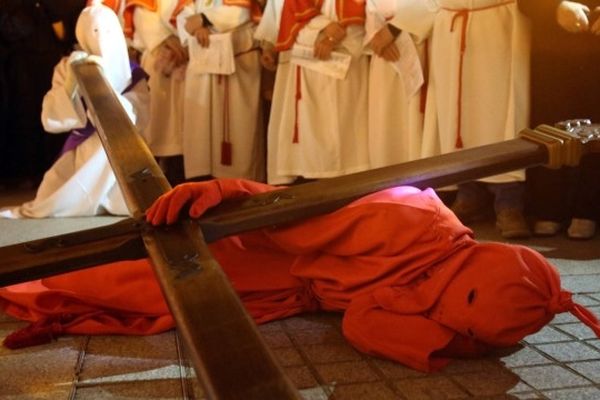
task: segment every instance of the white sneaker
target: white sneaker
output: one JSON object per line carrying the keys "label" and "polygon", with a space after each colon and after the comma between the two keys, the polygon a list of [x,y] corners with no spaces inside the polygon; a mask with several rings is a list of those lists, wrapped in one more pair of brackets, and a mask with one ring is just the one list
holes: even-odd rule
{"label": "white sneaker", "polygon": [[573,218],[567,232],[569,237],[573,239],[589,239],[594,236],[596,228],[596,222],[592,220],[587,219],[583,219]]}
{"label": "white sneaker", "polygon": [[534,227],[534,234],[537,236],[552,236],[556,235],[561,228],[561,224],[557,222],[548,220],[540,220],[535,222]]}

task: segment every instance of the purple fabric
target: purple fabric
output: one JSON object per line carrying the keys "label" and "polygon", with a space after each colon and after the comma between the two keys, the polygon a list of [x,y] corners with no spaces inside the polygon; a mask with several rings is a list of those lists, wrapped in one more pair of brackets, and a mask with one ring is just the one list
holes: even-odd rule
{"label": "purple fabric", "polygon": [[[59,157],[65,153],[74,149],[82,143],[96,131],[89,118],[86,125],[84,128],[79,128],[71,131],[64,144],[62,149],[59,154]],[[130,62],[131,72],[132,76],[130,85],[129,85],[123,90],[122,95],[128,92],[140,81],[148,78],[148,74],[136,63]],[[87,110],[87,108],[84,101],[84,109]]]}
{"label": "purple fabric", "polygon": [[61,156],[68,151],[72,150],[78,146],[86,140],[90,136],[95,132],[95,128],[89,120],[88,121],[85,127],[74,130],[73,129],[67,138],[59,155]]}

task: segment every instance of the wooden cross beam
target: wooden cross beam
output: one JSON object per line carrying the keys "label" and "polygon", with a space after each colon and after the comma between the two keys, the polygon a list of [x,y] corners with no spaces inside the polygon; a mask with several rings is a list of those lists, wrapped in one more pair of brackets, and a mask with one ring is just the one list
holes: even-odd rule
{"label": "wooden cross beam", "polygon": [[[438,187],[464,182],[516,169],[541,165],[547,165],[554,168],[564,165],[576,165],[582,154],[591,151],[600,151],[600,137],[594,137],[586,143],[579,137],[551,127],[542,125],[533,130],[527,129],[521,132],[521,138],[434,157],[336,178],[324,179],[273,192],[256,195],[223,204],[210,211],[196,222],[207,244],[220,238],[258,228],[283,224],[332,211],[364,195],[393,186],[409,185],[421,188]],[[146,252],[141,236],[141,231],[148,228],[143,221],[130,218],[109,226],[27,242],[0,248],[0,286],[22,282],[80,269],[108,262],[145,256]]]}
{"label": "wooden cross beam", "polygon": [[[95,120],[95,125],[133,220],[118,225],[117,238],[111,237],[110,231],[102,230],[101,247],[128,258],[149,255],[162,291],[190,357],[195,370],[208,398],[234,400],[301,399],[297,391],[265,344],[252,319],[246,312],[223,271],[210,254],[197,222],[189,220],[175,226],[163,228],[151,228],[144,223],[144,212],[159,196],[171,188],[167,180],[130,120],[104,75],[100,66],[92,62],[81,62],[73,65],[81,93]],[[86,251],[85,247],[92,248],[98,244],[83,239],[75,246],[77,253],[74,258],[92,260],[99,255],[98,259],[106,261],[102,251]],[[71,249],[62,247],[63,251],[53,251],[61,261],[54,260],[55,264],[68,262]],[[146,252],[140,251],[140,236]],[[72,235],[65,241],[76,240],[77,234]],[[133,235],[131,227],[141,228]],[[133,254],[126,255],[132,248]],[[98,230],[86,236],[94,235]]]}
{"label": "wooden cross beam", "polygon": [[193,365],[209,397],[216,399],[298,399],[298,394],[275,361],[217,263],[210,255],[206,243],[234,234],[263,227],[284,224],[332,211],[364,195],[397,185],[411,185],[421,188],[446,186],[517,169],[546,164],[552,167],[576,165],[583,152],[597,149],[599,143],[546,126],[524,131],[518,139],[342,177],[321,180],[251,197],[217,207],[198,221],[185,220],[171,227],[153,228],[144,223],[143,212],[156,198],[171,187],[120,105],[98,66],[92,63],[82,62],[74,66],[86,102],[97,117],[95,124],[133,218],[108,226],[0,248],[0,286],[7,285],[89,267],[106,262],[150,256],[164,295],[192,358]]}

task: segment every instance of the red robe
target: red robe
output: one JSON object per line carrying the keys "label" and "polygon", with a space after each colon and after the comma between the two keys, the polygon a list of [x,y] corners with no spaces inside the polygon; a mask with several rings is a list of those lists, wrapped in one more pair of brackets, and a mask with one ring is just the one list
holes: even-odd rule
{"label": "red robe", "polygon": [[[365,303],[374,289],[413,281],[457,248],[472,245],[471,231],[462,225],[442,204],[432,190],[421,191],[411,188],[395,188],[367,196],[336,212],[284,229],[267,229],[224,239],[210,245],[211,251],[228,276],[250,314],[260,323],[319,309],[337,311],[348,310],[344,324],[350,331],[355,323],[361,325],[365,323]],[[152,334],[174,327],[173,322],[152,271],[146,260],[128,262],[120,262],[0,289],[0,296],[5,312],[18,318],[33,321],[44,320],[61,327],[55,334],[62,333],[108,334],[113,333]],[[403,329],[395,331],[393,341],[420,355],[387,354],[417,369],[427,370],[444,365],[444,360],[429,362],[429,355],[449,343],[456,333],[420,316],[411,316],[401,321]],[[351,334],[353,343],[364,349],[361,338]],[[379,311],[373,311],[372,323],[379,324]],[[381,331],[373,328],[371,334],[379,336]],[[422,329],[427,329],[428,335],[422,335]],[[351,302],[358,304],[354,310]]]}
{"label": "red robe", "polygon": [[[557,312],[574,311],[600,336],[600,326],[592,314],[572,302],[570,293],[560,290],[559,274],[537,253],[524,247],[492,243],[479,244],[472,239],[472,233],[443,204],[432,190],[398,187],[367,196],[335,212],[283,228],[261,230],[223,239],[210,245],[211,252],[224,270],[248,311],[258,323],[321,309],[344,312],[343,333],[351,343],[364,352],[391,358],[421,371],[432,371],[444,366],[452,356],[480,355],[491,347],[481,342],[500,346],[511,345],[544,326]],[[105,334],[114,333],[147,334],[161,332],[174,326],[149,263],[145,260],[115,263],[0,289],[0,302],[7,313],[35,324],[9,337],[13,344],[31,344],[61,333]],[[211,190],[199,192],[203,208],[217,204],[221,199],[274,189],[265,184],[249,183],[239,185],[240,180],[220,180],[220,186],[213,183],[190,184]]]}

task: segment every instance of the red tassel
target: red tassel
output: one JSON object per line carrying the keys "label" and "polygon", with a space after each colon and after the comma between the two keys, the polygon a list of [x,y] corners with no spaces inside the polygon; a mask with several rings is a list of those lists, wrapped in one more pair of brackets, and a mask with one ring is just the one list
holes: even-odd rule
{"label": "red tassel", "polygon": [[294,132],[293,136],[292,143],[299,143],[299,129],[297,119],[294,125]]}
{"label": "red tassel", "polygon": [[229,166],[232,165],[232,145],[230,142],[226,141],[222,141],[221,146],[221,164]]}
{"label": "red tassel", "polygon": [[16,349],[49,343],[58,336],[62,332],[62,328],[61,324],[44,319],[31,324],[24,328],[11,333],[3,341],[4,346],[10,349]]}
{"label": "red tassel", "polygon": [[292,140],[292,143],[299,143],[299,119],[298,115],[299,111],[299,102],[302,98],[301,87],[301,73],[300,66],[296,66],[296,84],[295,105],[295,109],[294,132]]}
{"label": "red tassel", "polygon": [[460,149],[464,148],[463,147],[462,136],[461,138],[460,132],[457,136],[455,146],[455,148]]}
{"label": "red tassel", "polygon": [[229,83],[228,76],[219,75],[219,84],[222,78],[224,84],[223,105],[223,125],[221,149],[221,165],[232,166],[232,143],[230,142],[229,121]]}

